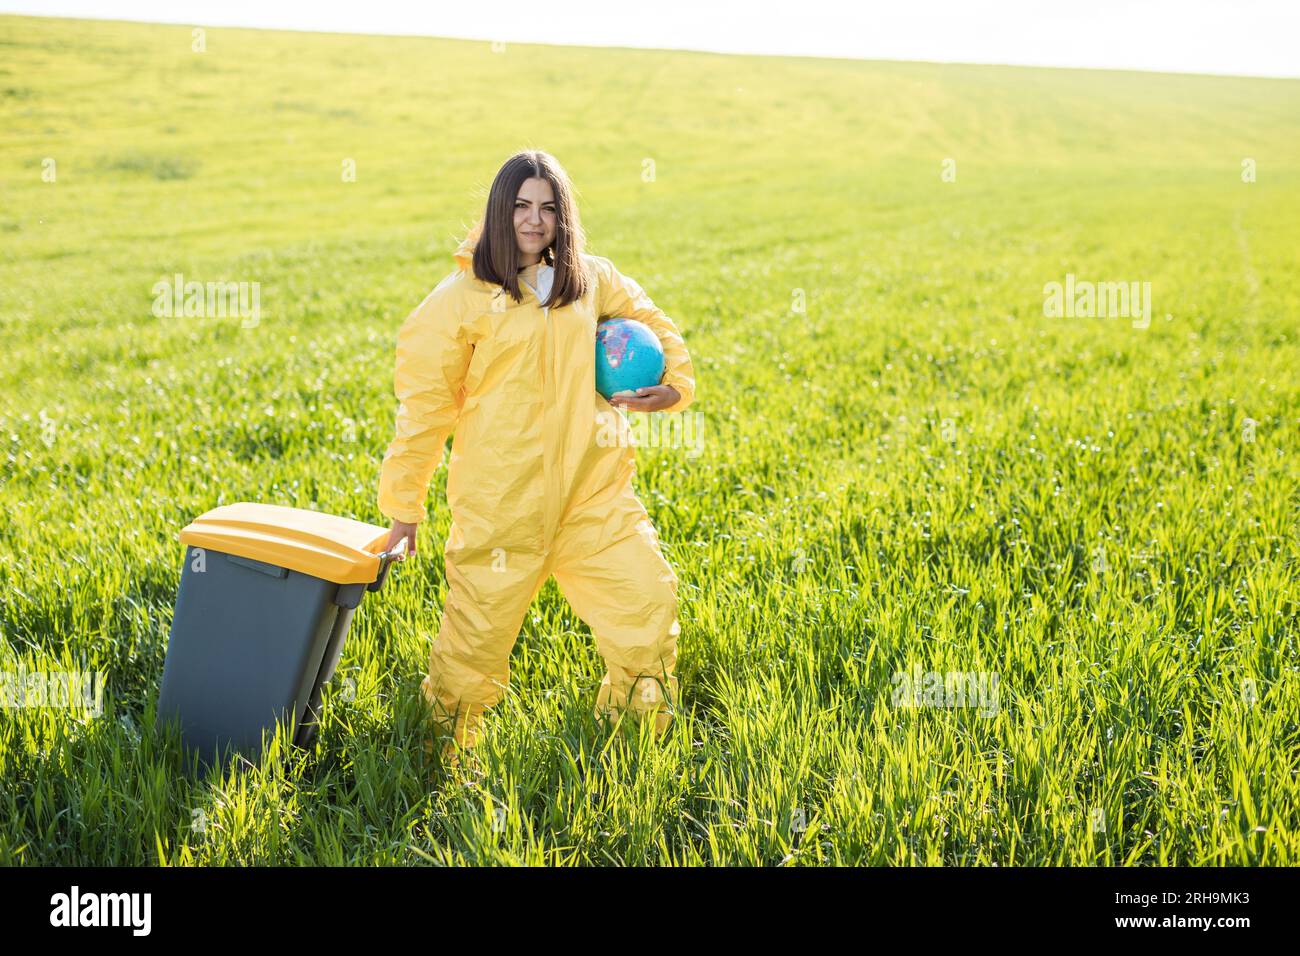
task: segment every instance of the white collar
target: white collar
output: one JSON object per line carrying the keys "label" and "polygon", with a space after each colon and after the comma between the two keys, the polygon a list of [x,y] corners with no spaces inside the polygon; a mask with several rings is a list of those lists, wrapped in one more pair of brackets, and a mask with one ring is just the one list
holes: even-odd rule
{"label": "white collar", "polygon": [[[554,268],[546,263],[539,263],[537,276],[538,288],[534,289],[540,302],[545,303],[549,300],[554,277]],[[532,288],[531,284],[524,280],[525,284]]]}

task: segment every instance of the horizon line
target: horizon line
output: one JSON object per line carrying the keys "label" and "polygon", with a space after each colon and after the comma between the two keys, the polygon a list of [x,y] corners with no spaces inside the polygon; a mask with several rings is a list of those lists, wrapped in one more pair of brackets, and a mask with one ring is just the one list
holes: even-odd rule
{"label": "horizon line", "polygon": [[0,18],[20,18],[91,23],[107,23],[257,31],[262,32],[311,34],[326,36],[380,37],[397,39],[442,40],[489,44],[499,42],[524,46],[563,49],[615,50],[721,56],[840,61],[864,63],[1059,70],[1233,79],[1300,81],[1300,74],[1204,72],[1124,66],[1093,66],[1040,63],[954,60],[898,59],[884,57],[864,57],[843,55],[724,50],[684,47],[657,47],[620,44],[560,43],[514,40],[507,37],[487,37],[380,31],[347,31],[285,26],[259,26],[209,21],[205,23],[189,20],[149,20],[129,18],[91,17],[0,10]]}

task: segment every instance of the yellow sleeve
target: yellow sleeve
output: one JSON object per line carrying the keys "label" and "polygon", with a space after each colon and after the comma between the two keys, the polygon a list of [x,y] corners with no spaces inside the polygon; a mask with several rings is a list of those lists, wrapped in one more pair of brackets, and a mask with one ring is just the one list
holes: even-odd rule
{"label": "yellow sleeve", "polygon": [[406,318],[398,333],[394,377],[394,392],[400,404],[396,415],[395,435],[382,460],[377,506],[386,517],[409,523],[420,523],[427,515],[425,503],[431,478],[442,461],[445,441],[456,423],[463,398],[461,391],[473,350],[465,335],[457,297],[444,281]]}
{"label": "yellow sleeve", "polygon": [[608,259],[600,259],[601,270],[599,288],[598,318],[619,316],[640,321],[653,330],[659,339],[664,350],[665,368],[660,384],[669,385],[677,390],[682,399],[664,411],[681,412],[693,402],[695,393],[695,376],[692,363],[683,339],[674,321],[655,305],[636,281],[621,274]]}

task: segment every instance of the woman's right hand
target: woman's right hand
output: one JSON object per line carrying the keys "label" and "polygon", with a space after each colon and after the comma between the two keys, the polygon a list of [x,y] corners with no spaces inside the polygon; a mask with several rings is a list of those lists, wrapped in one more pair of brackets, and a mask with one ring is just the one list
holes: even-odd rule
{"label": "woman's right hand", "polygon": [[403,560],[414,555],[416,551],[417,523],[409,523],[393,520],[389,537],[384,551],[392,552],[404,538],[406,542],[406,548],[397,560]]}

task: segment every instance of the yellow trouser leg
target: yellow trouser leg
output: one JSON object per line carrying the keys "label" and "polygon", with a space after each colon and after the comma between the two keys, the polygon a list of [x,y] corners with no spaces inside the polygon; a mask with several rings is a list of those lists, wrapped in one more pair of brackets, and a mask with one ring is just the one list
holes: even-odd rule
{"label": "yellow trouser leg", "polygon": [[420,686],[442,733],[451,734],[464,746],[472,747],[477,741],[483,713],[500,699],[509,685],[509,658],[528,607],[545,580],[543,555],[498,548],[453,551],[446,551],[446,573],[449,589],[439,631],[432,647],[428,673]]}
{"label": "yellow trouser leg", "polygon": [[639,532],[594,551],[584,538],[563,540],[555,555],[553,572],[560,589],[577,614],[589,625],[608,668],[597,696],[596,714],[609,721],[624,713],[639,721],[652,715],[657,733],[666,732],[678,703],[678,687],[675,672],[677,639],[680,629],[677,617],[677,578],[661,553],[654,531],[647,517],[642,523]]}

